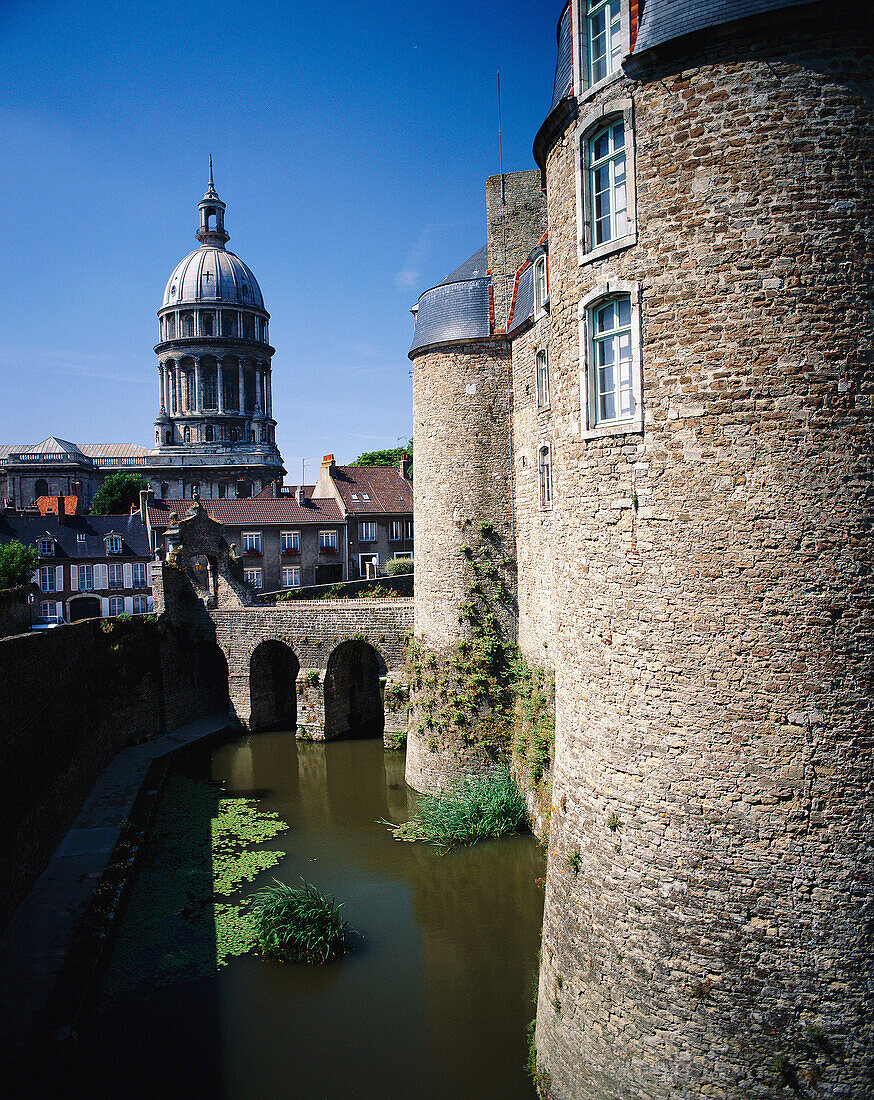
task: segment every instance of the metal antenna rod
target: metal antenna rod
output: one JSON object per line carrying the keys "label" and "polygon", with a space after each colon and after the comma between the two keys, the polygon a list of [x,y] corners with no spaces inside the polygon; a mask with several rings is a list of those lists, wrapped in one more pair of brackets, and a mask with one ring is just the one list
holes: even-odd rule
{"label": "metal antenna rod", "polygon": [[497,76],[497,92],[498,114],[499,146],[499,170],[501,177],[501,198],[502,204],[505,204],[505,194],[502,153],[502,125],[501,102],[500,72],[498,69]]}

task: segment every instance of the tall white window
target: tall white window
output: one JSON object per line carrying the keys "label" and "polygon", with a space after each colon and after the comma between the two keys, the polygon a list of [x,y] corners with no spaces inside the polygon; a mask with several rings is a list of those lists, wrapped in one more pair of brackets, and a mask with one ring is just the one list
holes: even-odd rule
{"label": "tall white window", "polygon": [[111,535],[105,540],[106,546],[106,552],[109,554],[120,554],[122,551],[122,540],[120,536],[116,535]]}
{"label": "tall white window", "polygon": [[263,587],[262,576],[262,570],[258,568],[256,569],[244,569],[244,580],[246,584],[255,589],[260,589]]}
{"label": "tall white window", "polygon": [[245,532],[242,534],[243,546],[243,554],[260,555],[262,551],[261,536],[260,532]]}
{"label": "tall white window", "polygon": [[134,588],[144,588],[148,587],[147,569],[146,563],[136,562],[132,566],[132,579]]}
{"label": "tall white window", "polygon": [[587,31],[589,62],[589,84],[594,85],[619,69],[622,53],[620,0],[587,0]]}
{"label": "tall white window", "polygon": [[78,589],[81,591],[91,591],[94,589],[93,570],[93,565],[80,565],[78,568]]}
{"label": "tall white window", "polygon": [[404,525],[403,521],[395,520],[390,522],[390,528],[389,537],[390,541],[402,541],[404,537]]}
{"label": "tall white window", "polygon": [[548,356],[546,349],[542,349],[537,352],[535,360],[537,402],[538,408],[544,408],[550,406],[550,386]]}
{"label": "tall white window", "polygon": [[405,532],[407,540],[412,541],[414,536],[413,532],[414,530],[414,520],[410,520],[406,522],[406,530]]}
{"label": "tall white window", "polygon": [[552,507],[552,484],[551,451],[549,446],[545,445],[538,451],[540,505],[544,508]]}
{"label": "tall white window", "polygon": [[111,589],[123,589],[123,566],[120,564],[110,564],[108,567],[108,587]]}
{"label": "tall white window", "polygon": [[543,313],[546,307],[548,296],[547,255],[541,255],[534,263],[533,277],[534,281],[535,318]]}
{"label": "tall white window", "polygon": [[148,612],[148,596],[133,596],[133,614],[144,614]]}
{"label": "tall white window", "polygon": [[42,556],[51,556],[54,552],[54,543],[52,539],[47,538],[38,540],[38,553]]}
{"label": "tall white window", "polygon": [[620,119],[597,131],[589,141],[588,149],[589,171],[589,190],[591,201],[591,240],[594,247],[628,235],[628,206],[624,120]]}
{"label": "tall white window", "polygon": [[632,419],[635,411],[634,379],[632,358],[631,295],[621,295],[595,307],[592,311],[592,355],[593,361],[592,382],[596,425]]}
{"label": "tall white window", "polygon": [[55,579],[56,579],[54,566],[41,567],[39,574],[40,578],[40,588],[43,592],[50,593],[56,591]]}
{"label": "tall white window", "polygon": [[287,553],[299,552],[300,546],[300,533],[296,530],[291,531],[281,531],[281,549],[283,553]]}
{"label": "tall white window", "polygon": [[110,597],[108,602],[109,604],[109,615],[114,617],[123,613],[124,609],[124,601],[123,597]]}
{"label": "tall white window", "polygon": [[337,547],[337,531],[319,531],[319,546],[321,551],[336,551]]}
{"label": "tall white window", "polygon": [[377,538],[376,522],[368,522],[359,523],[359,542],[375,542]]}
{"label": "tall white window", "polygon": [[56,609],[57,605],[54,601],[43,601],[40,605],[40,617],[45,619],[56,615],[57,613]]}
{"label": "tall white window", "polygon": [[301,583],[301,572],[299,566],[282,567],[282,585],[284,588],[299,587]]}

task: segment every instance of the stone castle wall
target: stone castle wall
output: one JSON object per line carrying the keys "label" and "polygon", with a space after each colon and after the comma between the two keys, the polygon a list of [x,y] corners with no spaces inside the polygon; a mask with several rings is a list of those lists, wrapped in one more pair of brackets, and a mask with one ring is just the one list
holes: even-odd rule
{"label": "stone castle wall", "polygon": [[0,746],[0,924],[25,895],[74,818],[96,778],[119,750],[222,708],[203,669],[197,642],[185,633],[136,618],[126,623],[109,620],[87,620],[49,631],[33,632],[0,640],[0,681],[3,685],[3,714]]}
{"label": "stone castle wall", "polygon": [[35,589],[35,585],[25,584],[13,588],[0,590],[0,638],[27,632],[30,628],[32,616],[31,606],[28,602],[28,597]]}
{"label": "stone castle wall", "polygon": [[[622,77],[579,105],[579,118],[620,99],[632,99],[637,192],[637,242],[606,258],[578,264],[575,171],[579,152],[573,124],[547,156],[556,460],[556,605],[557,743],[536,1042],[539,1068],[553,1098],[771,1097],[793,1082],[807,1095],[868,1096],[873,1062],[867,1015],[874,909],[870,839],[872,756],[870,553],[872,334],[869,309],[874,239],[871,61],[863,36],[831,13],[828,26],[782,18],[777,41],[714,40],[706,52],[668,58],[635,82]],[[619,280],[639,283],[645,432],[589,438],[582,433],[578,304],[590,292]]]}
{"label": "stone castle wall", "polygon": [[486,188],[486,206],[488,241],[488,263],[492,276],[495,328],[499,331],[506,328],[513,297],[516,273],[547,230],[546,202],[542,187],[540,170],[535,170],[488,177]]}

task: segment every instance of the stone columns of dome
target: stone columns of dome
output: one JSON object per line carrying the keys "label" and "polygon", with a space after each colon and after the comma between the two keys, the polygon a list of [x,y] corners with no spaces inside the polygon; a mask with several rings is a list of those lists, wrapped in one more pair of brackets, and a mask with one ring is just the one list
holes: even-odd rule
{"label": "stone columns of dome", "polygon": [[159,415],[164,415],[166,411],[165,398],[165,369],[163,363],[158,363],[159,381]]}
{"label": "stone columns of dome", "polygon": [[271,418],[273,417],[272,394],[272,372],[269,368],[266,372],[266,415]]}
{"label": "stone columns of dome", "polygon": [[195,380],[194,385],[194,412],[201,413],[203,406],[201,368],[201,361],[199,356],[194,358],[194,376]]}
{"label": "stone columns of dome", "polygon": [[256,414],[260,414],[263,406],[262,399],[262,371],[259,365],[255,370],[255,405],[254,410]]}
{"label": "stone columns of dome", "polygon": [[219,359],[216,363],[217,407],[218,413],[220,414],[224,413],[224,372],[223,361]]}
{"label": "stone columns of dome", "polygon": [[174,374],[173,383],[175,391],[175,400],[174,402],[176,414],[179,415],[183,411],[182,406],[181,368],[177,362],[174,368]]}
{"label": "stone columns of dome", "polygon": [[241,414],[245,411],[245,396],[244,373],[242,361],[238,365],[238,390],[239,394],[238,399],[238,409]]}

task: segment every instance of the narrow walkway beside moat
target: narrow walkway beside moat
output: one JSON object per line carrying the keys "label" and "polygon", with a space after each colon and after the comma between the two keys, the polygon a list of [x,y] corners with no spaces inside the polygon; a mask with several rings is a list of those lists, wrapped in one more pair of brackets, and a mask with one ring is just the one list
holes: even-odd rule
{"label": "narrow walkway beside moat", "polygon": [[12,917],[0,940],[0,1050],[5,1057],[26,1037],[37,1013],[44,1007],[55,984],[75,934],[117,842],[123,820],[127,819],[152,763],[161,756],[231,725],[226,713],[204,717],[147,742],[120,751],[91,790],[79,814],[26,899]]}

